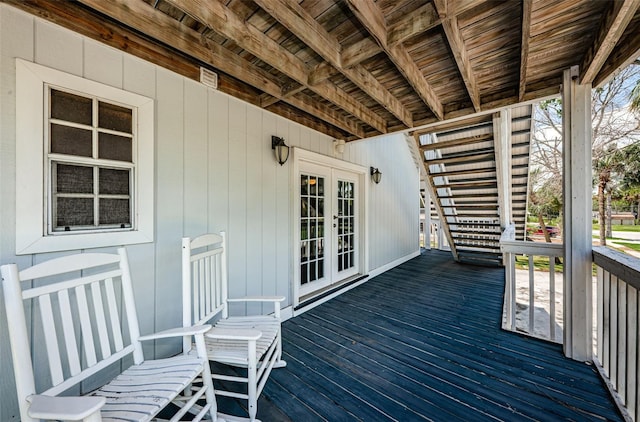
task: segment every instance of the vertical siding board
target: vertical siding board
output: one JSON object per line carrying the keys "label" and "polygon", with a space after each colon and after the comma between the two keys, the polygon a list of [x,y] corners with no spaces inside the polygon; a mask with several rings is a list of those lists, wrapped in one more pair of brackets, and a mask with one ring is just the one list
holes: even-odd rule
{"label": "vertical siding board", "polygon": [[[181,297],[180,280],[181,273],[180,250],[180,241],[182,234],[183,210],[182,206],[183,196],[183,121],[184,106],[183,101],[184,79],[160,68],[157,73],[157,93],[156,138],[157,142],[156,157],[156,187],[157,191],[156,204],[156,224],[158,228],[156,235],[156,282],[155,327],[156,331],[177,326],[181,316],[180,301],[175,299]],[[156,357],[162,357],[172,355],[180,351],[182,341],[156,341]]]}
{"label": "vertical siding board", "polygon": [[211,179],[209,197],[209,212],[210,216],[209,227],[210,231],[229,230],[228,220],[229,180],[229,97],[220,93],[209,91],[209,161],[209,174]]}
{"label": "vertical siding board", "polygon": [[123,54],[119,51],[89,39],[84,39],[84,77],[104,84],[123,89]]}
{"label": "vertical siding board", "polygon": [[[276,235],[275,244],[276,255],[275,259],[276,263],[276,294],[280,295],[284,295],[288,298],[283,306],[287,306],[291,303],[290,296],[291,296],[290,279],[289,275],[290,271],[290,257],[292,254],[289,245],[291,237],[290,222],[291,205],[290,202],[290,163],[281,166],[274,161],[276,168],[276,189],[275,193],[276,201]],[[276,121],[276,135],[288,139],[289,137],[289,128],[288,121],[279,117]]]}
{"label": "vertical siding board", "polygon": [[[127,246],[127,250],[132,276],[136,305],[140,311],[138,316],[141,333],[145,334],[154,332],[155,324],[154,312],[144,312],[143,310],[155,310],[155,297],[156,293],[155,276],[155,246],[152,242],[144,244],[132,245]],[[123,89],[152,98],[156,98],[156,67],[149,63],[134,57],[125,54],[123,58]],[[143,350],[147,358],[155,358],[155,350],[153,342],[143,342]],[[124,326],[125,332],[129,329]],[[154,146],[154,155],[156,149]]]}
{"label": "vertical siding board", "polygon": [[48,22],[38,19],[36,22],[35,62],[50,67],[79,76],[83,76],[83,38],[79,35]]}
{"label": "vertical siding board", "polygon": [[[208,180],[207,163],[208,153],[207,130],[207,89],[202,85],[193,81],[185,80],[184,105],[185,109],[184,114],[184,197],[183,204],[184,210],[183,235],[193,237],[206,233],[208,226],[208,200],[207,196],[208,190]],[[176,253],[180,253],[179,249]]]}
{"label": "vertical siding board", "polygon": [[[238,297],[246,294],[246,270],[248,266],[254,264],[247,260],[246,250],[247,246],[246,238],[247,212],[247,203],[246,199],[247,183],[246,161],[247,145],[247,104],[231,97],[229,103],[229,233],[227,239],[229,250],[228,256],[229,264],[229,297]],[[244,312],[245,304],[231,304],[231,313]]]}
{"label": "vertical siding board", "polygon": [[[263,235],[262,218],[262,193],[261,189],[262,171],[263,132],[262,125],[262,110],[253,106],[247,106],[247,142],[245,163],[247,180],[246,199],[247,216],[246,225],[246,260],[247,266],[246,287],[248,295],[262,295],[264,289],[261,269],[262,265],[262,239]],[[247,313],[251,315],[260,314],[264,311],[261,303],[247,303]]]}
{"label": "vertical siding board", "polygon": [[263,232],[262,241],[262,265],[263,293],[267,295],[274,295],[277,293],[276,262],[276,221],[277,217],[276,178],[277,173],[281,171],[280,167],[275,160],[274,154],[271,148],[271,136],[277,135],[276,116],[270,113],[263,113],[262,126],[263,135],[262,138],[262,178],[261,187],[262,209],[262,228]]}

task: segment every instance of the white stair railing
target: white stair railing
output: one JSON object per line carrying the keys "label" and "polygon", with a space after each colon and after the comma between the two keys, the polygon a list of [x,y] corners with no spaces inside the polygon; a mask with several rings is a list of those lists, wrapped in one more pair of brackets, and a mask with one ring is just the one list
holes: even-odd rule
{"label": "white stair railing", "polygon": [[[563,342],[561,330],[563,325],[562,306],[556,306],[561,297],[562,277],[555,265],[555,258],[563,256],[563,244],[556,244],[515,240],[515,226],[511,225],[504,230],[500,240],[500,248],[503,255],[503,262],[505,266],[505,296],[503,319],[503,328],[559,343]],[[517,255],[528,256],[528,282],[521,277],[516,277],[515,261]],[[549,264],[549,270],[546,279],[540,271],[536,277],[534,261],[535,256],[547,257]]]}

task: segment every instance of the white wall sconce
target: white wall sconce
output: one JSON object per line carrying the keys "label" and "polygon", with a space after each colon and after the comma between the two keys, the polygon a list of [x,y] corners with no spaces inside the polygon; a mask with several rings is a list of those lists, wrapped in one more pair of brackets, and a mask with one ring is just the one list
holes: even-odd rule
{"label": "white wall sconce", "polygon": [[276,136],[272,136],[272,148],[274,152],[276,159],[281,166],[286,162],[289,156],[289,146],[286,145],[284,139]]}
{"label": "white wall sconce", "polygon": [[372,179],[374,183],[378,184],[381,180],[382,173],[380,172],[378,168],[370,167],[370,174]]}
{"label": "white wall sconce", "polygon": [[341,139],[337,140],[335,140],[333,141],[334,151],[335,154],[342,154],[344,153],[345,145],[345,140]]}

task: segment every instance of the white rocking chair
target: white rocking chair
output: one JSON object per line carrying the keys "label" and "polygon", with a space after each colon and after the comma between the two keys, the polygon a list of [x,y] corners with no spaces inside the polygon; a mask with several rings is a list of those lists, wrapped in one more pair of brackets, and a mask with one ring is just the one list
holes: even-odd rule
{"label": "white rocking chair", "polygon": [[[177,328],[146,336],[140,336],[128,263],[125,250],[119,249],[118,254],[96,253],[77,254],[51,260],[20,271],[15,264],[3,265],[1,271],[18,400],[22,422],[44,419],[79,421],[94,421],[107,420],[150,421],[171,403],[177,404],[161,414],[176,421],[188,416],[197,421],[206,416],[215,421],[218,417],[203,335],[211,326]],[[164,359],[144,360],[141,341],[170,337],[195,338],[197,351]],[[99,382],[100,378],[112,379],[86,396],[59,396],[63,393],[79,393],[87,379],[92,383]],[[116,362],[129,365],[134,364],[114,378],[101,370],[113,371]],[[204,398],[207,405],[197,407],[195,402]],[[35,329],[27,328],[30,315]],[[197,378],[204,380],[193,385]],[[46,353],[38,352],[45,347]]]}
{"label": "white rocking chair", "polygon": [[[183,295],[184,326],[211,323],[215,327],[204,336],[210,361],[247,369],[247,376],[233,376],[213,373],[212,378],[216,380],[246,384],[247,394],[226,390],[217,385],[216,395],[245,399],[249,402],[247,406],[250,420],[254,422],[257,412],[257,401],[272,369],[286,366],[286,362],[282,360],[280,302],[284,300],[283,296],[258,296],[228,299],[228,287],[225,232],[202,235],[193,239],[187,237],[182,239]],[[246,316],[229,316],[228,310],[229,302],[273,302],[274,310],[272,315]],[[191,346],[185,343],[185,350]]]}

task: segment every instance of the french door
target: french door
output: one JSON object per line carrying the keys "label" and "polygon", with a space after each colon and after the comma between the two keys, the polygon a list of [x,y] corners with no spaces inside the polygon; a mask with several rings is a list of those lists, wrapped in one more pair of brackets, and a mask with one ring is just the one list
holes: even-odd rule
{"label": "french door", "polygon": [[299,245],[300,251],[297,269],[298,297],[306,296],[339,282],[359,272],[360,234],[359,174],[310,163],[302,163],[297,177],[300,184],[298,217],[299,223]]}

